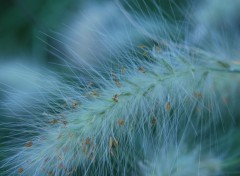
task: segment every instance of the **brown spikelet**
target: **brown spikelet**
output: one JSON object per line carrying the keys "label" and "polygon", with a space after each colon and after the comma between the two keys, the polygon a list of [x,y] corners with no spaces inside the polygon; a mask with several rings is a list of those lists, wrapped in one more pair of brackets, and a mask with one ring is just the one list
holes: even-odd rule
{"label": "brown spikelet", "polygon": [[29,148],[30,147],[34,144],[33,143],[32,141],[28,141],[24,146]]}
{"label": "brown spikelet", "polygon": [[154,116],[151,121],[152,125],[156,125],[157,124],[157,120],[155,116]]}
{"label": "brown spikelet", "polygon": [[144,68],[143,67],[139,67],[138,70],[139,71],[143,73],[145,73],[146,72]]}
{"label": "brown spikelet", "polygon": [[120,119],[117,121],[120,126],[124,126],[125,122],[123,119]]}
{"label": "brown spikelet", "polygon": [[23,173],[24,171],[23,167],[21,167],[18,169],[18,173]]}
{"label": "brown spikelet", "polygon": [[202,94],[199,92],[195,92],[193,93],[194,95],[197,99],[201,99],[202,98]]}
{"label": "brown spikelet", "polygon": [[118,99],[119,95],[117,94],[115,94],[112,99],[113,99],[114,102],[118,102]]}
{"label": "brown spikelet", "polygon": [[171,110],[171,106],[170,102],[167,102],[165,106],[166,109],[169,113]]}

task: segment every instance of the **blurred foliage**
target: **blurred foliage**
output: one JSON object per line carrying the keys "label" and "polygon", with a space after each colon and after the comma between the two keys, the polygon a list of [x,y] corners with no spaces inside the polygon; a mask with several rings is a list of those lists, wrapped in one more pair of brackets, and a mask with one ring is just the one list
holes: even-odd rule
{"label": "blurred foliage", "polygon": [[[6,61],[6,58],[16,59],[21,61],[25,59],[28,62],[44,64],[49,61],[58,62],[60,59],[50,54],[53,50],[48,45],[58,48],[58,43],[53,39],[54,35],[52,31],[60,32],[60,29],[64,27],[64,23],[68,25],[69,20],[75,17],[77,13],[83,4],[88,2],[80,0],[60,0],[62,1],[54,0],[14,0],[1,0],[0,5],[0,62]],[[179,10],[182,10],[186,4],[186,0],[176,1],[177,2],[165,0],[160,1],[158,0],[166,15],[173,20],[181,20],[183,13]],[[94,0],[89,3],[98,4],[105,2],[105,0]],[[145,6],[141,0],[137,3],[143,7]],[[136,0],[129,0],[129,4],[136,3]],[[29,56],[27,57],[22,57],[19,60],[19,56]]]}
{"label": "blurred foliage", "polygon": [[45,41],[47,44],[50,38],[46,36],[52,31],[50,30],[58,31],[59,28],[71,17],[70,13],[75,12],[78,8],[81,2],[78,0],[60,0],[62,1],[54,0],[33,0],[2,0],[0,3],[0,51],[1,55],[8,56],[17,56],[21,54],[26,54],[32,56],[31,58],[42,60],[46,57],[46,46]]}

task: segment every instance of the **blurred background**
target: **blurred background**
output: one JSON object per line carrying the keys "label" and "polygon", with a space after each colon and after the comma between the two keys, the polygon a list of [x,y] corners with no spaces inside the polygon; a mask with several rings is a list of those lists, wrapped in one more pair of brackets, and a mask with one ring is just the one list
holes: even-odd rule
{"label": "blurred background", "polygon": [[[96,22],[95,18],[105,11],[99,12],[100,5],[106,6],[107,3],[112,4],[112,1],[99,0],[95,0],[88,2],[81,0],[33,0],[1,0],[0,3],[0,63],[8,62],[14,60],[27,62],[37,64],[45,64],[50,61],[58,62],[60,60],[50,54],[52,51],[50,45],[56,47],[59,45],[54,40],[54,32],[61,32],[77,18],[80,20],[81,12],[87,12],[83,9],[89,9],[89,6],[96,7],[96,13],[91,11],[93,17],[91,18],[92,22]],[[171,7],[168,1],[166,0],[160,2],[162,6],[170,13],[174,13],[170,9]],[[107,14],[104,18],[111,18]]]}
{"label": "blurred background", "polygon": [[50,31],[57,31],[64,26],[71,17],[79,10],[81,5],[81,1],[77,0],[51,0],[53,1],[45,0],[1,0],[0,3],[0,59],[1,63],[5,62],[9,62],[9,60],[21,60],[32,63],[40,64],[44,64],[49,61],[54,60],[55,57],[49,56],[49,49],[48,44],[50,45],[52,43],[51,38],[53,36]]}

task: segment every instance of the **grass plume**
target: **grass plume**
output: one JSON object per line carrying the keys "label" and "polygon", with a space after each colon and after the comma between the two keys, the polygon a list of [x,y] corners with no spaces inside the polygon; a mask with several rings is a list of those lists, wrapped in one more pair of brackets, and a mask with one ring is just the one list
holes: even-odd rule
{"label": "grass plume", "polygon": [[[160,14],[159,8],[155,2],[156,16],[150,14],[151,21],[138,17],[139,22],[147,25],[140,28],[133,18],[134,26],[141,32],[146,44],[135,46],[129,45],[128,50],[119,52],[114,55],[114,59],[104,62],[99,68],[88,66],[81,72],[72,65],[68,67],[75,76],[69,76],[67,80],[55,81],[50,86],[55,88],[50,93],[39,98],[39,103],[29,107],[24,107],[24,114],[15,114],[16,122],[1,124],[1,129],[6,126],[12,130],[8,135],[11,140],[6,141],[1,148],[1,152],[6,152],[10,155],[0,163],[4,175],[77,175],[172,175],[176,176],[187,175],[223,175],[228,172],[230,168],[236,171],[239,163],[239,152],[236,148],[240,145],[233,142],[238,138],[239,116],[236,99],[240,94],[240,63],[236,60],[224,60],[205,50],[184,44],[181,40],[171,40],[171,35],[176,35],[175,30],[172,34],[167,31],[168,23],[162,23],[160,29],[166,30],[154,32],[160,22],[154,23],[155,17]],[[122,9],[128,18],[128,10]],[[88,76],[81,78],[77,74],[83,74]],[[176,31],[181,30],[177,24]],[[162,39],[162,37],[165,32],[166,38]]]}

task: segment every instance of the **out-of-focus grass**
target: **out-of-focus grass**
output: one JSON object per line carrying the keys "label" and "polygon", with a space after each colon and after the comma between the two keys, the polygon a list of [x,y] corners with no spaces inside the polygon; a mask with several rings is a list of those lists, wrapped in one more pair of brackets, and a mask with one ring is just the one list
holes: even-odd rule
{"label": "out-of-focus grass", "polygon": [[47,49],[46,45],[43,41],[49,42],[49,37],[42,34],[49,34],[49,31],[53,30],[56,31],[71,17],[71,13],[73,13],[77,10],[80,5],[82,1],[74,0],[60,0],[62,1],[54,0],[49,1],[47,0],[11,0],[9,1],[5,0],[0,2],[0,56],[1,54],[0,62],[4,59],[3,56],[8,57],[8,58],[13,56],[15,57],[21,55],[30,55],[29,59],[34,60],[38,62],[42,62],[47,59],[46,53]]}

